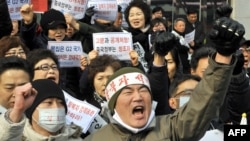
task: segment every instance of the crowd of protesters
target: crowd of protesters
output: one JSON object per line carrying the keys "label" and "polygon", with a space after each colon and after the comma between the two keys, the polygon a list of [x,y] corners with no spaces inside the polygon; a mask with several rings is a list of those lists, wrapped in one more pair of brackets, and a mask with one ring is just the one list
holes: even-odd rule
{"label": "crowd of protesters", "polygon": [[[3,0],[0,4],[0,123],[0,141],[32,140],[75,141],[81,140],[92,141],[109,140],[113,141],[136,140],[152,141],[159,140],[184,141],[206,141],[207,136],[215,136],[216,140],[223,140],[223,125],[228,124],[240,125],[242,112],[249,115],[247,120],[250,124],[250,90],[248,72],[250,53],[250,41],[244,38],[245,30],[243,25],[229,16],[233,9],[227,4],[217,8],[215,23],[209,33],[205,34],[204,28],[198,18],[198,12],[194,9],[187,9],[186,18],[176,18],[170,26],[168,18],[163,16],[164,10],[160,7],[152,8],[142,0],[132,0],[122,14],[121,6],[117,7],[117,18],[113,21],[95,18],[93,25],[90,21],[95,12],[93,7],[88,8],[83,19],[77,20],[72,16],[51,8],[43,13],[39,22],[31,4],[24,4],[20,10],[22,21],[12,21],[8,9],[7,2]],[[139,55],[133,48],[129,53],[130,60],[125,61],[108,54],[100,55],[98,51],[93,48],[93,34],[103,32],[120,32],[132,33],[132,43],[139,43],[145,52],[143,57],[148,64],[148,70],[145,70],[139,59]],[[81,125],[74,123],[66,124],[66,117],[68,109],[65,93],[83,102],[87,102],[100,110],[97,116],[105,121],[106,125],[94,132],[83,133]],[[79,67],[61,67],[57,55],[47,48],[49,41],[80,41],[87,56],[81,55]],[[184,36],[194,31],[194,39],[187,43]],[[123,14],[128,27],[122,27]],[[55,118],[50,118],[52,114]],[[213,134],[209,134],[212,130]]]}

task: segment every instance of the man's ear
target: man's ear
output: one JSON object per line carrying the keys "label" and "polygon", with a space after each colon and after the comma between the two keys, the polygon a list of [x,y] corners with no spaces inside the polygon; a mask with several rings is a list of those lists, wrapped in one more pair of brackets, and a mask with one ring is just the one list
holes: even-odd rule
{"label": "man's ear", "polygon": [[192,75],[193,75],[197,74],[194,72],[196,72],[193,68],[189,69],[192,71],[190,71]]}
{"label": "man's ear", "polygon": [[175,98],[169,98],[169,104],[171,108],[176,110],[177,106],[177,103]]}

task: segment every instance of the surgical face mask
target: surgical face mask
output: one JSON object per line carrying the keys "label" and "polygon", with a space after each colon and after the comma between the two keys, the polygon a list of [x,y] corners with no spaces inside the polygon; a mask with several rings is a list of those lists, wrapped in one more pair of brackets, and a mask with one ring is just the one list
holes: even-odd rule
{"label": "surgical face mask", "polygon": [[189,101],[190,97],[191,96],[181,96],[178,98],[176,98],[178,103],[177,108],[178,110],[180,108]]}
{"label": "surgical face mask", "polygon": [[64,126],[66,121],[65,120],[66,115],[65,114],[65,109],[63,108],[54,108],[50,109],[44,108],[38,108],[39,116],[38,122],[35,120],[39,126],[47,130],[48,131],[53,133],[58,131],[59,130]]}

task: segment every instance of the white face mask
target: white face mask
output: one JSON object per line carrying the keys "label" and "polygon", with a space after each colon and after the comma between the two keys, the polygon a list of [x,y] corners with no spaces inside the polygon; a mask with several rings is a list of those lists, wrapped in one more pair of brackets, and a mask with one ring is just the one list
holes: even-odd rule
{"label": "white face mask", "polygon": [[65,114],[65,109],[63,108],[52,108],[54,109],[39,108],[38,110],[39,114],[39,118],[37,124],[48,131],[53,133],[58,131],[59,130],[64,126],[66,121],[65,120],[66,115]]}
{"label": "white face mask", "polygon": [[182,107],[182,106],[188,102],[190,98],[190,96],[180,96],[179,99],[179,107],[178,108]]}

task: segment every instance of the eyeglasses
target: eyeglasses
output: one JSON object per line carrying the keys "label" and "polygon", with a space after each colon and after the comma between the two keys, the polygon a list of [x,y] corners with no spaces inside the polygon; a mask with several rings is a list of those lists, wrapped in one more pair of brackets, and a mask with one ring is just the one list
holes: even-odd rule
{"label": "eyeglasses", "polygon": [[173,97],[176,97],[180,95],[183,96],[188,96],[192,94],[193,93],[193,89],[187,89],[185,90],[184,90],[174,95]]}
{"label": "eyeglasses", "polygon": [[17,52],[6,52],[5,55],[8,56],[20,56],[25,55],[25,52],[24,51],[21,51]]}
{"label": "eyeglasses", "polygon": [[58,70],[58,66],[56,64],[50,65],[46,64],[44,64],[34,69],[35,70],[39,70],[48,71],[50,69],[54,70]]}

